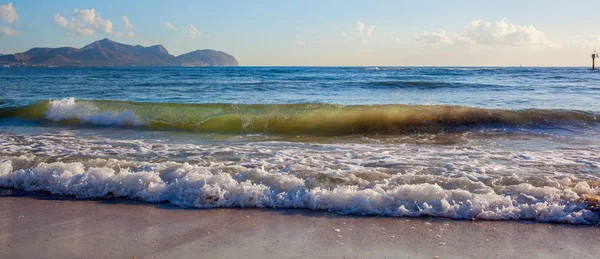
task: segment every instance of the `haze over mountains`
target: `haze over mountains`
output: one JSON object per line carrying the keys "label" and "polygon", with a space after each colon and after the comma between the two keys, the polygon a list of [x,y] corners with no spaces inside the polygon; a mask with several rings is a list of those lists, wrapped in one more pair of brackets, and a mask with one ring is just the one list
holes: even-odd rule
{"label": "haze over mountains", "polygon": [[33,48],[25,52],[0,56],[0,64],[12,66],[43,66],[76,67],[99,67],[122,66],[238,66],[238,62],[233,56],[221,51],[210,50],[208,49],[195,51],[177,56],[172,55],[161,45],[157,45],[146,47],[139,45],[134,46],[120,43],[107,39],[103,39],[87,45],[80,49],[71,47],[49,48]]}

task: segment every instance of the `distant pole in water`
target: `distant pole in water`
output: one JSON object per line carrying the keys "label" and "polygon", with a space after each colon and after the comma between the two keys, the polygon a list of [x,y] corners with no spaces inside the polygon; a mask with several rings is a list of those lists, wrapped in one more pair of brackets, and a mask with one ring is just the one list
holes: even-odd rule
{"label": "distant pole in water", "polygon": [[595,58],[600,58],[600,57],[596,52],[595,50],[594,53],[592,55],[592,70],[596,69],[595,68]]}

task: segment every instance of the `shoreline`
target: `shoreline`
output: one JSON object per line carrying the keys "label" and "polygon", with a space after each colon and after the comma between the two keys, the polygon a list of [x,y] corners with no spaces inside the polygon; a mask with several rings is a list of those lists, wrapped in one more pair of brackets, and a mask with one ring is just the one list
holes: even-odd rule
{"label": "shoreline", "polygon": [[266,257],[287,258],[396,258],[500,258],[579,258],[592,257],[600,252],[600,228],[596,226],[547,223],[531,221],[474,221],[424,217],[414,218],[396,218],[341,215],[329,212],[292,209],[182,209],[173,205],[147,203],[122,199],[77,199],[40,192],[33,193],[0,188],[0,258],[225,258],[262,258]]}

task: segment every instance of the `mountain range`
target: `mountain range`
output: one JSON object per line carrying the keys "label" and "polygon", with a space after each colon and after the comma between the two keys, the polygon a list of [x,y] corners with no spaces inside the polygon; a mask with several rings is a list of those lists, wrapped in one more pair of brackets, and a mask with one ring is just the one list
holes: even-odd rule
{"label": "mountain range", "polygon": [[207,49],[194,51],[189,53],[176,56],[171,55],[162,45],[157,45],[146,47],[139,45],[134,46],[120,43],[107,39],[103,39],[87,45],[81,49],[70,47],[48,48],[33,48],[25,52],[7,55],[0,55],[0,64],[4,64],[8,66],[47,66],[70,67],[105,67],[128,66],[238,66],[237,60],[231,55],[224,52]]}

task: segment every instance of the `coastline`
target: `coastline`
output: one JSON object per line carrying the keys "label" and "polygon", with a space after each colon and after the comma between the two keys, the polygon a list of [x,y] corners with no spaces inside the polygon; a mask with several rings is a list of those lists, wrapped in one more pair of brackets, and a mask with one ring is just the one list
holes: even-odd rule
{"label": "coastline", "polygon": [[347,216],[321,211],[264,209],[183,209],[167,204],[154,204],[120,199],[82,200],[40,192],[32,193],[1,188],[0,196],[0,258],[234,258],[242,256],[246,258],[431,258],[524,258],[588,258],[600,253],[600,229],[596,226],[539,223],[532,221],[471,221],[424,217],[416,218],[398,218]]}

